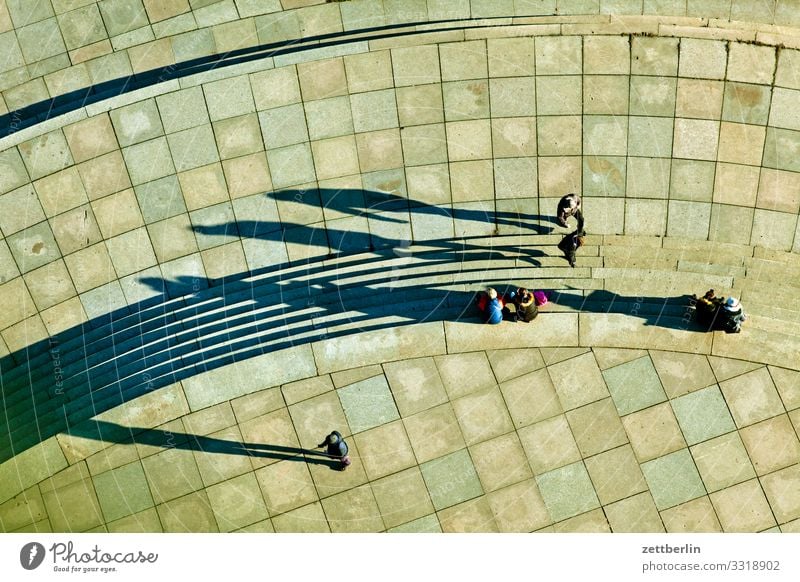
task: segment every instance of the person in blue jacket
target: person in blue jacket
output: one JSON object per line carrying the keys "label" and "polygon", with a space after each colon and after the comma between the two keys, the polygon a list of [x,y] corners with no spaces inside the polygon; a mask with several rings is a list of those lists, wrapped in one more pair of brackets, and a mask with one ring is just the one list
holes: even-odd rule
{"label": "person in blue jacket", "polygon": [[486,292],[478,295],[478,306],[482,313],[486,323],[491,324],[499,324],[503,320],[504,308],[504,304],[502,299],[498,294],[496,290],[492,288],[488,288]]}

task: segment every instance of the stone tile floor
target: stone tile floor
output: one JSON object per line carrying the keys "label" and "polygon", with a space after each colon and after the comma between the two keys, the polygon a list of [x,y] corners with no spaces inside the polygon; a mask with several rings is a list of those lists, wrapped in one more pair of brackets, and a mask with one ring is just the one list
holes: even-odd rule
{"label": "stone tile floor", "polygon": [[[191,413],[82,459],[0,505],[0,527],[5,531],[151,531],[370,532],[491,531],[744,532],[800,530],[800,406],[796,395],[800,372],[729,359],[667,351],[597,348],[527,348],[472,352],[410,359],[336,372],[239,397]],[[312,448],[332,428],[344,433],[354,462],[344,473],[331,469],[318,456],[298,454],[299,447]]]}
{"label": "stone tile floor", "polygon": [[[794,104],[800,95],[793,62],[799,51],[718,40],[587,35],[485,40],[378,50],[215,80],[103,112],[0,152],[0,301],[0,351],[5,355],[71,326],[159,293],[136,282],[144,277],[218,277],[336,251],[362,250],[371,242],[493,234],[488,214],[549,209],[566,190],[587,191],[586,206],[598,234],[656,235],[797,250],[800,166],[790,154],[800,141]],[[331,373],[242,396],[263,368],[237,363],[238,383],[227,383],[229,370],[175,385],[127,406],[175,408],[175,420],[102,449],[71,437],[51,439],[36,454],[61,469],[0,505],[0,529],[7,531],[757,531],[800,530],[800,373],[744,360],[777,361],[782,353],[756,333],[715,343],[738,360],[672,351],[710,352],[711,336],[681,337],[633,326],[619,314],[590,320],[583,315],[524,330],[552,339],[580,334],[581,345],[645,345],[656,349],[516,348],[511,334],[496,344],[486,330],[460,334],[455,322],[439,355],[362,367],[363,338],[353,335],[296,360],[276,358],[277,368],[301,363]],[[126,1],[101,3],[59,18],[47,10],[22,22],[21,2],[9,2],[21,61],[30,64],[179,15],[148,1],[136,18],[123,17]],[[334,427],[346,434],[355,463],[343,474],[300,454]],[[191,32],[169,40],[176,59],[183,60],[233,45],[238,27]],[[361,188],[415,200],[395,223],[381,215],[353,216],[370,207]],[[613,267],[636,267],[647,249],[637,249],[638,257],[607,255],[594,276],[615,286]],[[130,72],[126,58],[86,65],[93,82]],[[363,200],[337,205],[321,199],[327,189],[357,191]],[[413,209],[424,204],[451,205],[457,211],[446,219]],[[421,325],[401,330],[409,344],[428,339]],[[95,23],[87,37],[76,37],[76,21]],[[296,196],[267,198],[262,193],[291,187]],[[216,23],[222,5],[194,17]],[[721,277],[744,267],[715,264]],[[260,236],[285,227],[285,240]],[[41,469],[22,452],[19,466]],[[497,220],[502,235],[519,228]],[[256,27],[268,35],[267,18]]]}

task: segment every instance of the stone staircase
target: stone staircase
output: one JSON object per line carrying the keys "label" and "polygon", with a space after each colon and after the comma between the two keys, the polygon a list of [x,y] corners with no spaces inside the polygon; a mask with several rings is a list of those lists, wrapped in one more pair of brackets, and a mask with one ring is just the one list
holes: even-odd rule
{"label": "stone staircase", "polygon": [[[751,247],[653,237],[589,236],[574,268],[569,267],[556,246],[561,235],[507,235],[421,242],[412,246],[342,255],[304,263],[282,265],[257,273],[213,281],[200,291],[172,297],[163,296],[92,321],[4,358],[1,363],[4,412],[0,421],[0,463],[43,440],[128,401],[191,376],[266,353],[301,344],[395,326],[434,321],[480,322],[473,304],[474,293],[488,285],[503,289],[520,286],[550,291],[551,301],[541,314],[568,312],[623,315],[645,319],[648,325],[670,329],[695,329],[687,319],[688,295],[714,288],[720,295],[740,295],[750,317],[744,334],[800,336],[800,256]],[[190,281],[178,281],[174,289],[191,289]],[[53,373],[57,358],[61,379]]]}

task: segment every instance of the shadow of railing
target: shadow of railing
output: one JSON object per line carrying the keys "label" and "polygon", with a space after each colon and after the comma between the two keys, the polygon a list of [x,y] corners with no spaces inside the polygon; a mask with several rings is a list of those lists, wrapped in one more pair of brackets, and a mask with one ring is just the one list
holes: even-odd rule
{"label": "shadow of railing", "polygon": [[[507,257],[505,250],[453,240],[432,242],[428,253],[417,253],[411,263],[386,248],[363,258],[342,257],[330,265],[320,259],[290,264],[255,275],[248,273],[218,281],[189,277],[167,280],[158,278],[142,279],[143,283],[166,294],[77,327],[0,359],[4,414],[0,421],[0,462],[47,438],[70,429],[102,412],[157,389],[197,374],[262,354],[315,341],[411,323],[473,318],[473,293],[466,288],[486,285],[492,275],[483,262]],[[297,227],[264,234],[279,241],[286,232],[300,233]],[[482,265],[470,270],[471,261],[479,261]],[[432,272],[439,282],[429,283]]]}
{"label": "shadow of railing", "polygon": [[[157,296],[87,322],[0,359],[0,380],[4,413],[0,420],[0,463],[51,436],[70,431],[103,412],[145,394],[206,371],[284,348],[400,325],[444,320],[480,321],[473,303],[475,290],[490,284],[502,292],[511,282],[534,281],[540,290],[554,289],[538,268],[545,251],[527,247],[518,235],[453,238],[413,241],[375,234],[272,221],[243,220],[236,222],[192,227],[199,236],[237,236],[313,248],[322,238],[318,256],[214,280],[188,276],[172,279],[144,278],[139,281],[155,290]],[[399,224],[410,222],[411,214],[437,213],[447,219],[520,226],[520,232],[535,232],[548,217],[437,207],[383,192],[308,190],[273,193],[269,197],[307,204],[316,200],[323,209]],[[614,312],[630,299],[606,292],[594,292],[586,298],[554,294],[554,302],[580,309]],[[674,326],[662,311],[644,314],[651,325]],[[364,246],[335,244],[357,236]],[[647,298],[652,304],[670,300]]]}

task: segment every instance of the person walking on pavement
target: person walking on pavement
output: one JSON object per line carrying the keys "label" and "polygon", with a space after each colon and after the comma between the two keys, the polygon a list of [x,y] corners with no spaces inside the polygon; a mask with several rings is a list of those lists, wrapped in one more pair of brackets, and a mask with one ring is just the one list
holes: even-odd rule
{"label": "person walking on pavement", "polygon": [[343,471],[352,463],[348,454],[348,447],[342,436],[339,432],[334,430],[330,434],[326,436],[322,443],[316,446],[318,448],[327,447],[326,452],[330,457],[339,460],[340,464],[339,470]]}

